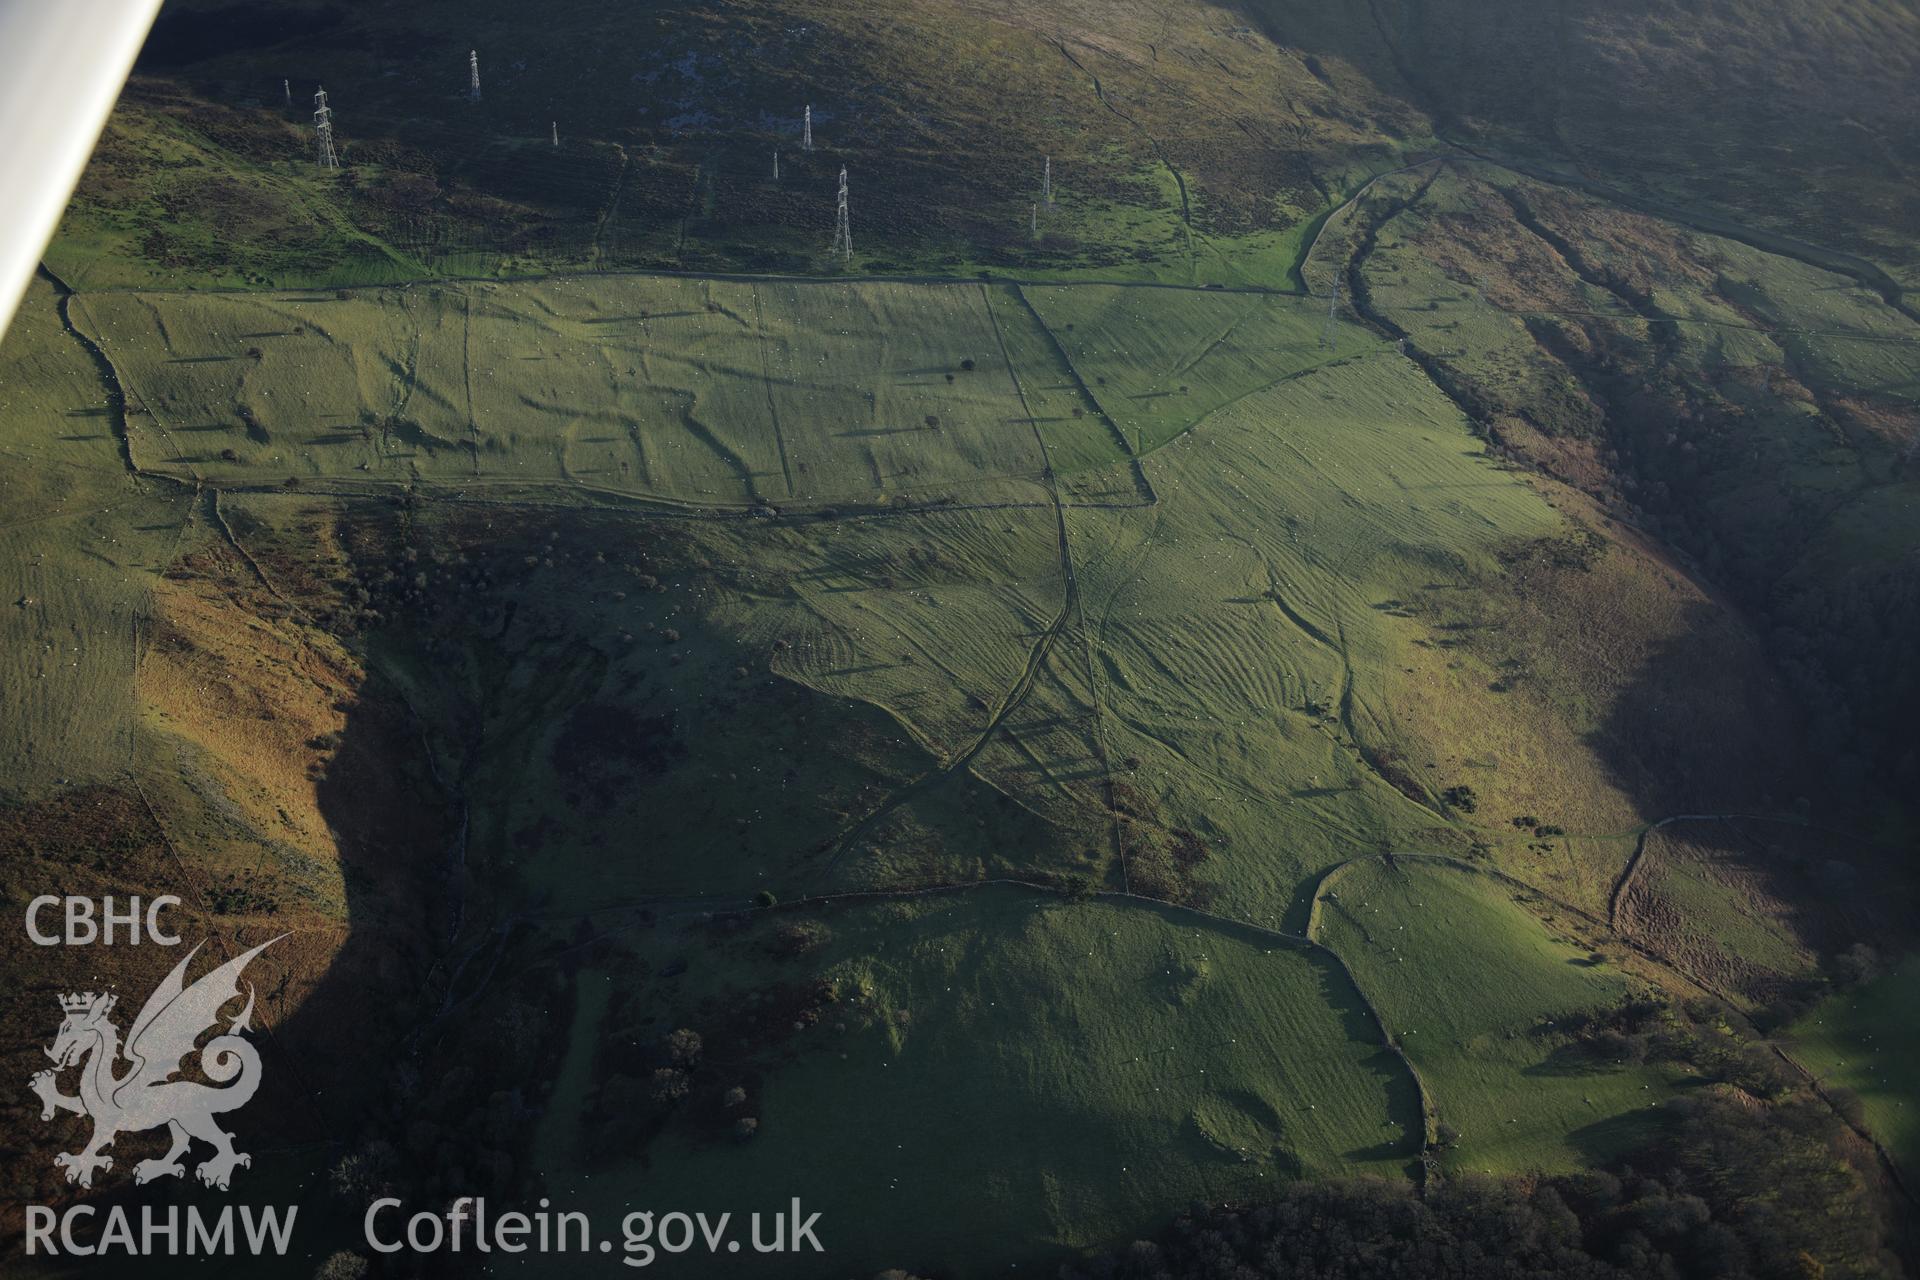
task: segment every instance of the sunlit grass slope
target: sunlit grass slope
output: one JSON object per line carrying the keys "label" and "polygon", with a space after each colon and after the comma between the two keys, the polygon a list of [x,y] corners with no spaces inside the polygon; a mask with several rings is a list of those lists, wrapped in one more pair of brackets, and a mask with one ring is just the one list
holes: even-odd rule
{"label": "sunlit grass slope", "polygon": [[[1061,903],[1018,890],[982,890],[903,903],[851,904],[820,913],[832,941],[796,961],[768,957],[771,921],[702,951],[682,975],[626,989],[628,970],[582,973],[582,1010],[539,1148],[555,1200],[615,1214],[623,1205],[662,1203],[690,1211],[776,1207],[795,1194],[822,1214],[821,1233],[837,1266],[860,1272],[893,1265],[948,1274],[982,1275],[1043,1245],[1068,1249],[1146,1229],[1166,1202],[1256,1195],[1285,1177],[1399,1173],[1417,1150],[1419,1125],[1410,1076],[1386,1051],[1343,974],[1326,958],[1149,906]],[[706,1055],[751,1085],[760,1131],[746,1144],[716,1132],[697,1099],[648,1150],[650,1166],[622,1157],[569,1175],[550,1172],[579,1166],[593,1046],[637,1034],[621,1022],[636,1009],[671,1009],[675,1024],[704,1030]],[[753,988],[776,980],[775,1000],[818,979],[836,996],[795,1028],[769,1028],[783,1064],[772,1070],[715,1026],[759,1027]],[[664,930],[632,942],[654,975],[688,940]],[[754,1264],[723,1257],[721,1269]]]}
{"label": "sunlit grass slope", "polygon": [[1339,953],[1421,1076],[1436,1119],[1459,1134],[1445,1158],[1453,1168],[1491,1172],[1559,1171],[1610,1158],[1640,1142],[1677,1083],[1664,1069],[1597,1061],[1554,1031],[1556,1018],[1615,1006],[1633,987],[1618,971],[1591,959],[1577,921],[1519,904],[1514,887],[1484,873],[1401,858],[1357,862],[1327,880],[1318,903],[1316,937]]}

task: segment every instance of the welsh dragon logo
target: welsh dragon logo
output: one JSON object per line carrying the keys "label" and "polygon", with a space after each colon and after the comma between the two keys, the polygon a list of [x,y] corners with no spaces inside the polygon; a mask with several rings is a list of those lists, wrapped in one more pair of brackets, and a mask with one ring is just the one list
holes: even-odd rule
{"label": "welsh dragon logo", "polygon": [[[198,1067],[218,1087],[175,1078],[203,1032],[218,1027],[222,1007],[240,995],[239,977],[248,963],[280,938],[274,938],[236,957],[187,986],[183,977],[200,944],[187,954],[146,1000],[122,1047],[119,1030],[108,1018],[118,997],[90,992],[61,996],[60,1005],[65,1016],[53,1045],[45,1051],[56,1067],[36,1073],[28,1083],[41,1100],[43,1122],[64,1110],[92,1118],[94,1131],[83,1150],[54,1156],[69,1182],[91,1188],[95,1170],[110,1170],[114,1160],[101,1152],[120,1134],[167,1126],[172,1146],[162,1158],[142,1160],[133,1169],[136,1184],[186,1173],[181,1160],[195,1138],[213,1146],[216,1153],[196,1166],[199,1181],[226,1190],[236,1167],[250,1166],[250,1156],[234,1150],[232,1138],[214,1119],[247,1104],[258,1088],[262,1066],[256,1048],[240,1034],[249,1031],[255,993],[248,983],[246,1005],[227,1027],[198,1050]],[[80,1065],[77,1097],[59,1093],[58,1074]],[[115,1074],[122,1059],[130,1064],[123,1073]]]}

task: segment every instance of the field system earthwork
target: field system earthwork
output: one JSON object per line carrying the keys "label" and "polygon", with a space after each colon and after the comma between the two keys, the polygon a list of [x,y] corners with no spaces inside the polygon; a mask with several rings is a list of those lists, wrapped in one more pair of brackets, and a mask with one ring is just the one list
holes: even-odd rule
{"label": "field system earthwork", "polygon": [[[603,182],[567,237],[468,228],[436,249],[355,217],[313,174],[246,159],[257,138],[191,131],[152,81],[102,153],[220,166],[233,209],[302,208],[357,254],[329,273],[289,265],[262,241],[238,275],[139,245],[109,168],[95,175],[0,350],[0,689],[0,833],[9,901],[56,869],[72,893],[181,892],[192,929],[233,950],[293,930],[260,964],[270,1081],[256,1165],[325,1213],[326,1183],[422,1168],[617,1216],[631,1202],[720,1211],[805,1197],[841,1235],[849,1275],[908,1262],[960,1276],[1150,1233],[1185,1203],[1250,1198],[1293,1178],[1569,1172],[1619,1158],[1756,1044],[1795,1080],[1842,1093],[1853,1136],[1893,1186],[1920,1162],[1909,1049],[1887,1029],[1917,977],[1911,962],[1811,1004],[1830,959],[1901,911],[1856,891],[1890,850],[1883,806],[1827,803],[1800,703],[1723,587],[1764,559],[1789,594],[1844,556],[1894,555],[1920,521],[1903,472],[1920,384],[1920,327],[1908,302],[1782,234],[1662,215],[1414,133],[1365,153],[1273,226],[1226,230],[1192,207],[1188,168],[1117,154],[1104,186],[1060,198],[1073,240],[954,254],[898,230],[844,271],[826,271],[814,205],[676,258],[639,175]],[[1739,444],[1610,443],[1582,416],[1627,398],[1740,416]],[[1595,1053],[1591,1032],[1654,1006],[1726,1054]],[[1092,120],[1150,157],[1092,50],[1068,41],[1053,58]],[[32,1057],[55,960],[26,957],[0,1045],[8,1071]],[[1674,494],[1624,494],[1607,478],[1620,450],[1674,448]],[[1801,512],[1790,543],[1747,556],[1731,535],[1763,495]],[[556,173],[683,162],[583,141]],[[1719,486],[1685,515],[1728,547],[1686,541],[1670,513],[1708,472]],[[35,1158],[10,1200],[62,1194],[50,1161]],[[162,959],[122,954],[97,981],[140,984]],[[36,1154],[55,1141],[21,1112],[6,1133]],[[719,164],[694,191],[723,204],[740,168]],[[954,239],[980,210],[941,206]]]}

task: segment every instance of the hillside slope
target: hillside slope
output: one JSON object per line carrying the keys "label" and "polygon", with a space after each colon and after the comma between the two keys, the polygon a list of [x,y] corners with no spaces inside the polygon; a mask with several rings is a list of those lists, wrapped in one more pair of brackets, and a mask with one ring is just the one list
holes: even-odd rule
{"label": "hillside slope", "polygon": [[[1920,319],[1903,283],[1915,279],[1913,9],[1893,0],[1638,0],[1601,9],[1445,0],[916,0],[522,5],[170,4],[0,357],[9,593],[0,623],[0,847],[7,894],[190,891],[189,927],[228,948],[294,930],[261,968],[268,1087],[246,1124],[291,1135],[261,1163],[346,1248],[370,1194],[578,1197],[610,1212],[674,1177],[698,1205],[750,1208],[816,1181],[842,1230],[875,1203],[896,1209],[841,1265],[975,1276],[1125,1242],[1191,1203],[1260,1198],[1285,1181],[1680,1168],[1663,1143],[1690,1125],[1781,1144],[1822,1179],[1817,1212],[1747,1215],[1751,1186],[1711,1204],[1803,1270],[1890,1275],[1878,1204],[1899,1194],[1904,1089],[1845,1057],[1911,966],[1854,990],[1915,941],[1911,724],[1920,716]],[[75,1197],[51,1161],[74,1131],[19,1107],[0,1113],[14,1203]],[[58,957],[8,963],[22,1000],[0,1027],[0,1065],[24,1079],[41,1063]],[[344,167],[315,167],[308,118],[318,84],[330,94]],[[1798,1025],[1812,1068],[1868,1097],[1838,1104],[1762,1033]],[[844,164],[855,253],[825,252]],[[129,990],[157,977],[150,948],[100,969]]]}

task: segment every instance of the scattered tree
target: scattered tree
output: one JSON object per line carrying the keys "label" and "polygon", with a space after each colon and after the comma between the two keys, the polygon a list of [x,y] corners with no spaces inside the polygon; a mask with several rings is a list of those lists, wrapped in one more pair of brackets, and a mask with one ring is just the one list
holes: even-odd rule
{"label": "scattered tree", "polygon": [[361,1280],[368,1275],[369,1267],[367,1260],[352,1252],[340,1251],[331,1255],[321,1263],[314,1273],[314,1280]]}
{"label": "scattered tree", "polygon": [[680,1027],[666,1037],[666,1048],[669,1059],[675,1066],[690,1069],[698,1064],[703,1051],[702,1037],[696,1031]]}
{"label": "scattered tree", "polygon": [[690,1091],[690,1082],[687,1072],[674,1067],[663,1067],[654,1071],[650,1079],[649,1095],[655,1103],[665,1106],[670,1106],[684,1099]]}

